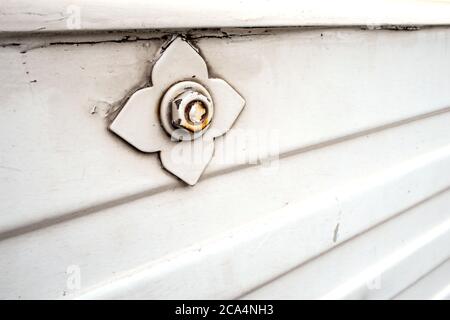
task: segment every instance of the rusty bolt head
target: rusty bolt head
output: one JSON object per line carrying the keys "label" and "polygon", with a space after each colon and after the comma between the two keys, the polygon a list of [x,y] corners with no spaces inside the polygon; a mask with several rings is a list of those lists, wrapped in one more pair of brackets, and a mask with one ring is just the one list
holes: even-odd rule
{"label": "rusty bolt head", "polygon": [[212,120],[214,111],[212,98],[209,92],[204,86],[197,82],[189,81],[181,81],[174,84],[165,92],[160,102],[160,116],[161,124],[164,129],[171,137],[175,141],[188,141],[196,139],[202,136],[210,125]]}
{"label": "rusty bolt head", "polygon": [[187,90],[182,93],[173,99],[172,104],[172,125],[177,128],[181,128],[193,133],[199,132],[207,128],[211,121],[213,114],[213,105],[211,100],[203,94],[193,90]]}

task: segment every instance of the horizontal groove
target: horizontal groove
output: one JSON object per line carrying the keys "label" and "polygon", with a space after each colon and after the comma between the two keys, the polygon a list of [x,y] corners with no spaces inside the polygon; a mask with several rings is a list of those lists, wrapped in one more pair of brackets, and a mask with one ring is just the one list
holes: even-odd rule
{"label": "horizontal groove", "polygon": [[[450,28],[450,21],[449,24],[438,23],[434,24],[379,24],[375,25],[359,24],[321,24],[307,25],[275,26],[265,25],[252,27],[238,26],[229,27],[185,28],[176,27],[174,28],[138,29],[135,28],[107,30],[102,29],[92,30],[72,30],[68,29],[49,31],[4,31],[0,30],[0,47],[9,47],[21,45],[23,41],[32,41],[38,38],[43,39],[62,36],[71,38],[70,43],[91,44],[109,42],[131,42],[140,41],[161,40],[176,34],[182,35],[191,40],[196,40],[206,38],[230,39],[235,38],[275,35],[280,32],[286,33],[286,32],[302,30],[315,30],[338,29],[369,31],[418,31],[428,29],[435,29]],[[90,37],[95,36],[102,37],[105,39],[94,41],[88,43],[82,38],[86,36]],[[126,37],[129,34],[151,34],[151,37],[138,37],[135,39]],[[118,36],[123,36],[120,38],[110,38],[111,35]],[[19,43],[11,39],[20,40]],[[64,41],[59,45],[65,45]],[[81,36],[81,40],[76,38]]]}
{"label": "horizontal groove", "polygon": [[450,261],[449,259],[446,260],[440,263],[424,274],[416,279],[415,281],[411,283],[407,286],[394,295],[391,299],[395,300],[396,299],[405,292],[419,283],[430,275],[442,266]]}
{"label": "horizontal groove", "polygon": [[[436,247],[436,245],[443,242],[442,238],[448,238],[450,231],[450,219],[448,219],[421,234],[414,239],[392,253],[384,257],[374,265],[357,274],[349,280],[340,285],[321,297],[321,299],[329,300],[330,299],[359,299],[358,291],[363,288],[367,281],[381,275],[386,277],[386,272],[391,272],[397,270],[406,270],[409,261],[414,260],[418,257],[423,257],[424,253]],[[448,253],[443,252],[445,256],[435,257],[426,262],[428,268],[424,272],[425,274],[449,258]],[[390,299],[398,293],[398,290],[385,298]],[[420,268],[413,271],[417,276],[417,272],[422,276]],[[443,253],[439,252],[440,255]],[[389,273],[387,275],[389,278]]]}
{"label": "horizontal groove", "polygon": [[383,220],[369,227],[341,242],[332,247],[329,248],[308,259],[278,275],[243,293],[239,295],[236,299],[241,299],[255,291],[262,288],[270,283],[279,279],[285,276],[306,264],[310,263],[324,255],[347,244],[368,232],[369,232],[384,224],[389,222],[410,211],[436,198],[445,193],[450,191],[450,186],[445,188],[432,194],[424,199],[421,200]]}
{"label": "horizontal groove", "polygon": [[[331,146],[332,145],[348,141],[354,139],[386,130],[395,128],[418,121],[446,113],[450,111],[450,107],[446,107],[434,111],[418,115],[386,124],[367,129],[346,135],[310,145],[285,151],[280,154],[278,159],[282,159],[294,156],[311,151]],[[214,177],[255,166],[260,165],[262,161],[257,164],[246,164],[235,166],[204,175],[202,179]],[[269,158],[264,160],[270,160]]]}
{"label": "horizontal groove", "polygon": [[[394,191],[403,192],[414,186],[426,175],[438,172],[450,162],[450,148],[446,148],[420,158],[411,160],[408,164],[389,168],[382,174],[371,175],[362,188],[359,182],[355,181],[344,187],[328,191],[312,199],[287,206],[255,222],[248,223],[217,237],[157,259],[127,271],[113,278],[86,289],[76,297],[87,298],[118,298],[130,295],[130,298],[147,298],[151,297],[168,298],[195,298],[216,297],[229,298],[238,296],[242,291],[252,290],[255,286],[308,260],[346,240],[415,205],[449,189],[448,178],[438,182],[441,187],[429,192],[422,188],[416,191],[424,194],[400,202]],[[266,268],[235,285],[231,283],[219,283],[223,273],[228,270],[245,266],[249,271],[254,266],[266,264]],[[321,236],[326,230],[331,230],[338,218],[342,221],[346,221],[346,231],[337,243]],[[172,292],[169,288],[178,287],[181,279],[186,282],[186,289],[195,281],[202,280],[197,285],[202,289],[191,296],[188,291]],[[295,252],[287,249],[289,243],[304,242],[305,237],[314,242],[315,246]],[[192,272],[203,274],[207,270],[215,270],[201,279],[185,277]],[[382,195],[388,209],[381,211],[375,209],[375,205]],[[366,212],[353,210],[362,202],[366,203]],[[275,260],[270,260],[271,255],[276,253],[279,257]],[[217,286],[211,287],[206,284],[218,281]],[[163,290],[154,286],[165,282]],[[368,214],[371,219],[361,219],[363,214]]]}
{"label": "horizontal groove", "polygon": [[[180,182],[178,181],[133,194],[106,201],[93,205],[63,213],[47,219],[18,226],[0,233],[0,241],[4,240],[58,224],[66,222],[108,209],[129,203],[167,191],[180,186]],[[450,106],[440,109],[393,122],[336,138],[303,147],[285,151],[279,155],[279,159],[283,159],[319,149],[371,134],[398,127],[411,123],[446,113],[450,111]],[[259,164],[246,164],[234,166],[204,175],[200,180],[204,180],[261,165]]]}
{"label": "horizontal groove", "polygon": [[[242,293],[237,296],[232,298],[238,300],[242,298],[246,295],[283,276],[299,267],[340,246],[352,240],[362,234],[369,231],[386,222],[404,213],[429,201],[450,190],[450,185],[444,189],[439,191],[420,201],[384,220],[368,228],[329,248],[312,257],[305,260],[295,267],[271,279],[263,282],[264,283]],[[107,287],[111,285],[115,285],[118,281],[122,281],[127,278],[135,276],[138,272],[145,272],[142,267],[139,267],[135,270],[130,270],[112,281],[100,284],[87,289],[75,298],[78,299],[103,299],[102,294],[98,295],[94,292],[100,290],[104,292]],[[159,262],[164,263],[171,258],[163,257],[151,263],[147,268],[156,267]],[[105,298],[110,299],[110,296]],[[182,255],[185,250],[181,253]]]}

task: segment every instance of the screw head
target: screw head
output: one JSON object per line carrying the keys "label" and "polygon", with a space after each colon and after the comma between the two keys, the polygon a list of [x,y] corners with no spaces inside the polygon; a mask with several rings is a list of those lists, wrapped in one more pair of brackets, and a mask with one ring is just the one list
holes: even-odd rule
{"label": "screw head", "polygon": [[174,84],[165,93],[161,101],[160,110],[160,115],[161,123],[166,132],[175,140],[193,140],[203,135],[210,125],[214,114],[214,105],[210,94],[206,88],[197,82],[189,81],[183,81]]}
{"label": "screw head", "polygon": [[213,112],[212,101],[204,95],[196,91],[190,90],[186,90],[186,91],[177,96],[172,102],[172,125],[177,128],[181,128],[193,133],[196,133],[208,127],[212,118]]}

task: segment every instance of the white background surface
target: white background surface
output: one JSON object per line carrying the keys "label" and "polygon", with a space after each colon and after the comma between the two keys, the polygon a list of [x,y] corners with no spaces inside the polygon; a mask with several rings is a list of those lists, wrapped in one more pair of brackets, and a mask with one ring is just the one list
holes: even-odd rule
{"label": "white background surface", "polygon": [[[105,113],[133,89],[147,84],[153,58],[165,39],[156,33],[139,33],[125,41],[122,34],[22,36],[9,35],[1,39],[0,143],[0,298],[342,298],[447,297],[450,217],[448,188],[450,184],[450,77],[450,28],[436,27],[412,31],[368,30],[349,28],[259,30],[246,36],[245,30],[233,30],[230,36],[200,37],[194,42],[207,62],[211,75],[228,80],[248,102],[233,131],[216,141],[216,153],[204,176],[196,187],[187,187],[162,170],[157,156],[138,153],[107,131]],[[251,165],[241,160],[222,162],[226,147],[247,130],[276,132],[280,158],[269,166]],[[24,29],[7,19],[1,21],[2,30],[29,30],[43,23],[40,15],[25,15]],[[67,287],[71,265],[80,269],[81,288]],[[249,139],[241,150],[251,159],[259,158],[258,145]],[[2,11],[11,12],[19,7],[3,5]]]}

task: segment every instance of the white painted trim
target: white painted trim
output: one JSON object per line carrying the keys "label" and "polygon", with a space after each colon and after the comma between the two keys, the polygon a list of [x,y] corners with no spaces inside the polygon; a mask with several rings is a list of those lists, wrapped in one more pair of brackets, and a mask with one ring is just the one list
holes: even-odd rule
{"label": "white painted trim", "polygon": [[[427,250],[423,250],[424,246],[413,246],[418,250],[404,254],[413,244],[424,243],[418,241],[424,234],[428,233],[434,238],[439,238],[436,234],[432,234],[430,230],[439,230],[438,225],[442,225],[449,219],[449,215],[446,211],[450,197],[450,191],[448,190],[430,199],[420,203],[408,210],[384,222],[307,262],[240,298],[245,300],[272,299],[316,299],[349,286],[353,283],[357,289],[352,295],[362,299],[389,299],[403,290],[409,285],[438,265],[442,259],[450,255],[450,248],[445,241],[433,239],[426,246]],[[440,281],[450,278],[441,274]],[[337,227],[335,235],[340,231]],[[416,259],[413,264],[411,259]],[[436,287],[434,292],[439,292]]]}
{"label": "white painted trim", "polygon": [[[383,173],[307,200],[298,204],[290,204],[258,222],[248,224],[215,239],[152,262],[85,292],[77,297],[82,299],[135,298],[234,298],[240,294],[266,282],[335,245],[330,237],[322,235],[333,230],[337,221],[341,221],[339,243],[394,215],[437,192],[447,188],[450,183],[450,173],[447,169],[450,164],[450,145],[388,169]],[[433,184],[429,185],[423,181],[433,178]],[[384,204],[385,210],[381,210],[379,204],[381,200]],[[413,195],[407,191],[412,188],[417,188]]]}
{"label": "white painted trim", "polygon": [[396,300],[421,300],[425,299],[436,300],[450,299],[450,260],[448,260],[437,267],[404,290],[395,297]]}
{"label": "white painted trim", "polygon": [[367,1],[349,0],[305,0],[289,1],[269,0],[265,1],[253,0],[244,1],[240,0],[216,1],[200,0],[187,1],[179,0],[164,1],[130,0],[109,1],[103,0],[86,1],[80,0],[44,0],[40,1],[20,0],[3,0],[0,10],[0,32],[64,31],[79,30],[104,30],[186,28],[254,27],[302,26],[373,25],[409,24],[420,25],[439,25],[450,24],[450,3],[442,1],[396,0],[371,0]]}
{"label": "white painted trim", "polygon": [[448,245],[450,241],[450,219],[447,220],[421,235],[403,247],[390,254],[377,263],[357,274],[321,298],[326,300],[347,299],[385,299],[379,291],[369,289],[367,285],[370,281],[379,277],[385,281],[388,288],[382,291],[381,293],[392,291],[393,286],[407,285],[423,275],[421,272],[423,268],[427,271],[446,260],[449,256],[450,252]]}
{"label": "white painted trim", "polygon": [[434,295],[431,299],[432,300],[446,300],[450,299],[450,285],[449,283],[446,287],[439,292]]}
{"label": "white painted trim", "polygon": [[[262,132],[260,124],[273,116],[270,127],[278,136],[280,157],[303,154],[299,159],[303,167],[297,171],[310,173],[299,176],[303,182],[291,180],[298,187],[318,172],[338,177],[341,171],[332,172],[325,167],[336,161],[333,154],[327,162],[319,158],[305,163],[301,159],[315,157],[308,152],[383,131],[388,135],[397,135],[390,130],[414,123],[415,131],[399,134],[407,138],[382,149],[383,144],[397,140],[388,136],[375,147],[389,159],[406,145],[417,146],[417,153],[427,151],[450,141],[448,127],[450,92],[450,60],[445,58],[445,48],[450,42],[450,32],[443,27],[414,32],[364,31],[329,29],[275,33],[267,36],[242,39],[201,39],[196,43],[217,76],[228,80],[249,102],[232,131],[216,141],[215,154],[202,179],[204,186],[210,178],[220,176],[221,184],[229,172],[242,169],[262,156],[258,144],[247,138],[245,132]],[[146,197],[174,188],[181,191],[178,181],[162,170],[158,155],[143,155],[135,152],[107,131],[101,108],[107,109],[129,93],[132,87],[144,80],[148,81],[149,58],[154,57],[161,44],[160,40],[88,44],[90,37],[81,37],[82,45],[56,45],[40,48],[41,43],[26,42],[27,54],[20,54],[19,47],[3,47],[2,79],[7,85],[1,95],[3,140],[11,142],[2,144],[2,164],[14,170],[0,170],[2,180],[9,181],[2,195],[0,238],[9,237]],[[248,147],[243,156],[228,162],[227,148],[243,139]],[[60,42],[77,39],[58,37],[37,37],[36,41]],[[357,158],[340,151],[337,159],[352,158],[353,165],[362,166]],[[45,121],[50,108],[53,121],[51,125]],[[56,152],[63,140],[65,152]],[[372,158],[377,159],[379,154],[369,149]],[[274,115],[270,110],[276,104],[278,112]],[[315,190],[318,181],[311,180],[310,184]],[[34,177],[26,183],[20,177]],[[100,111],[96,114],[91,112],[94,105]],[[47,61],[52,61],[52,69],[47,68]],[[273,92],[266,97],[259,92]],[[47,102],[50,95],[53,99],[52,105]],[[47,171],[52,173],[52,179],[48,179]],[[65,169],[69,158],[70,170]],[[360,147],[365,156],[370,154]],[[295,101],[295,107],[291,107],[290,101]]]}

